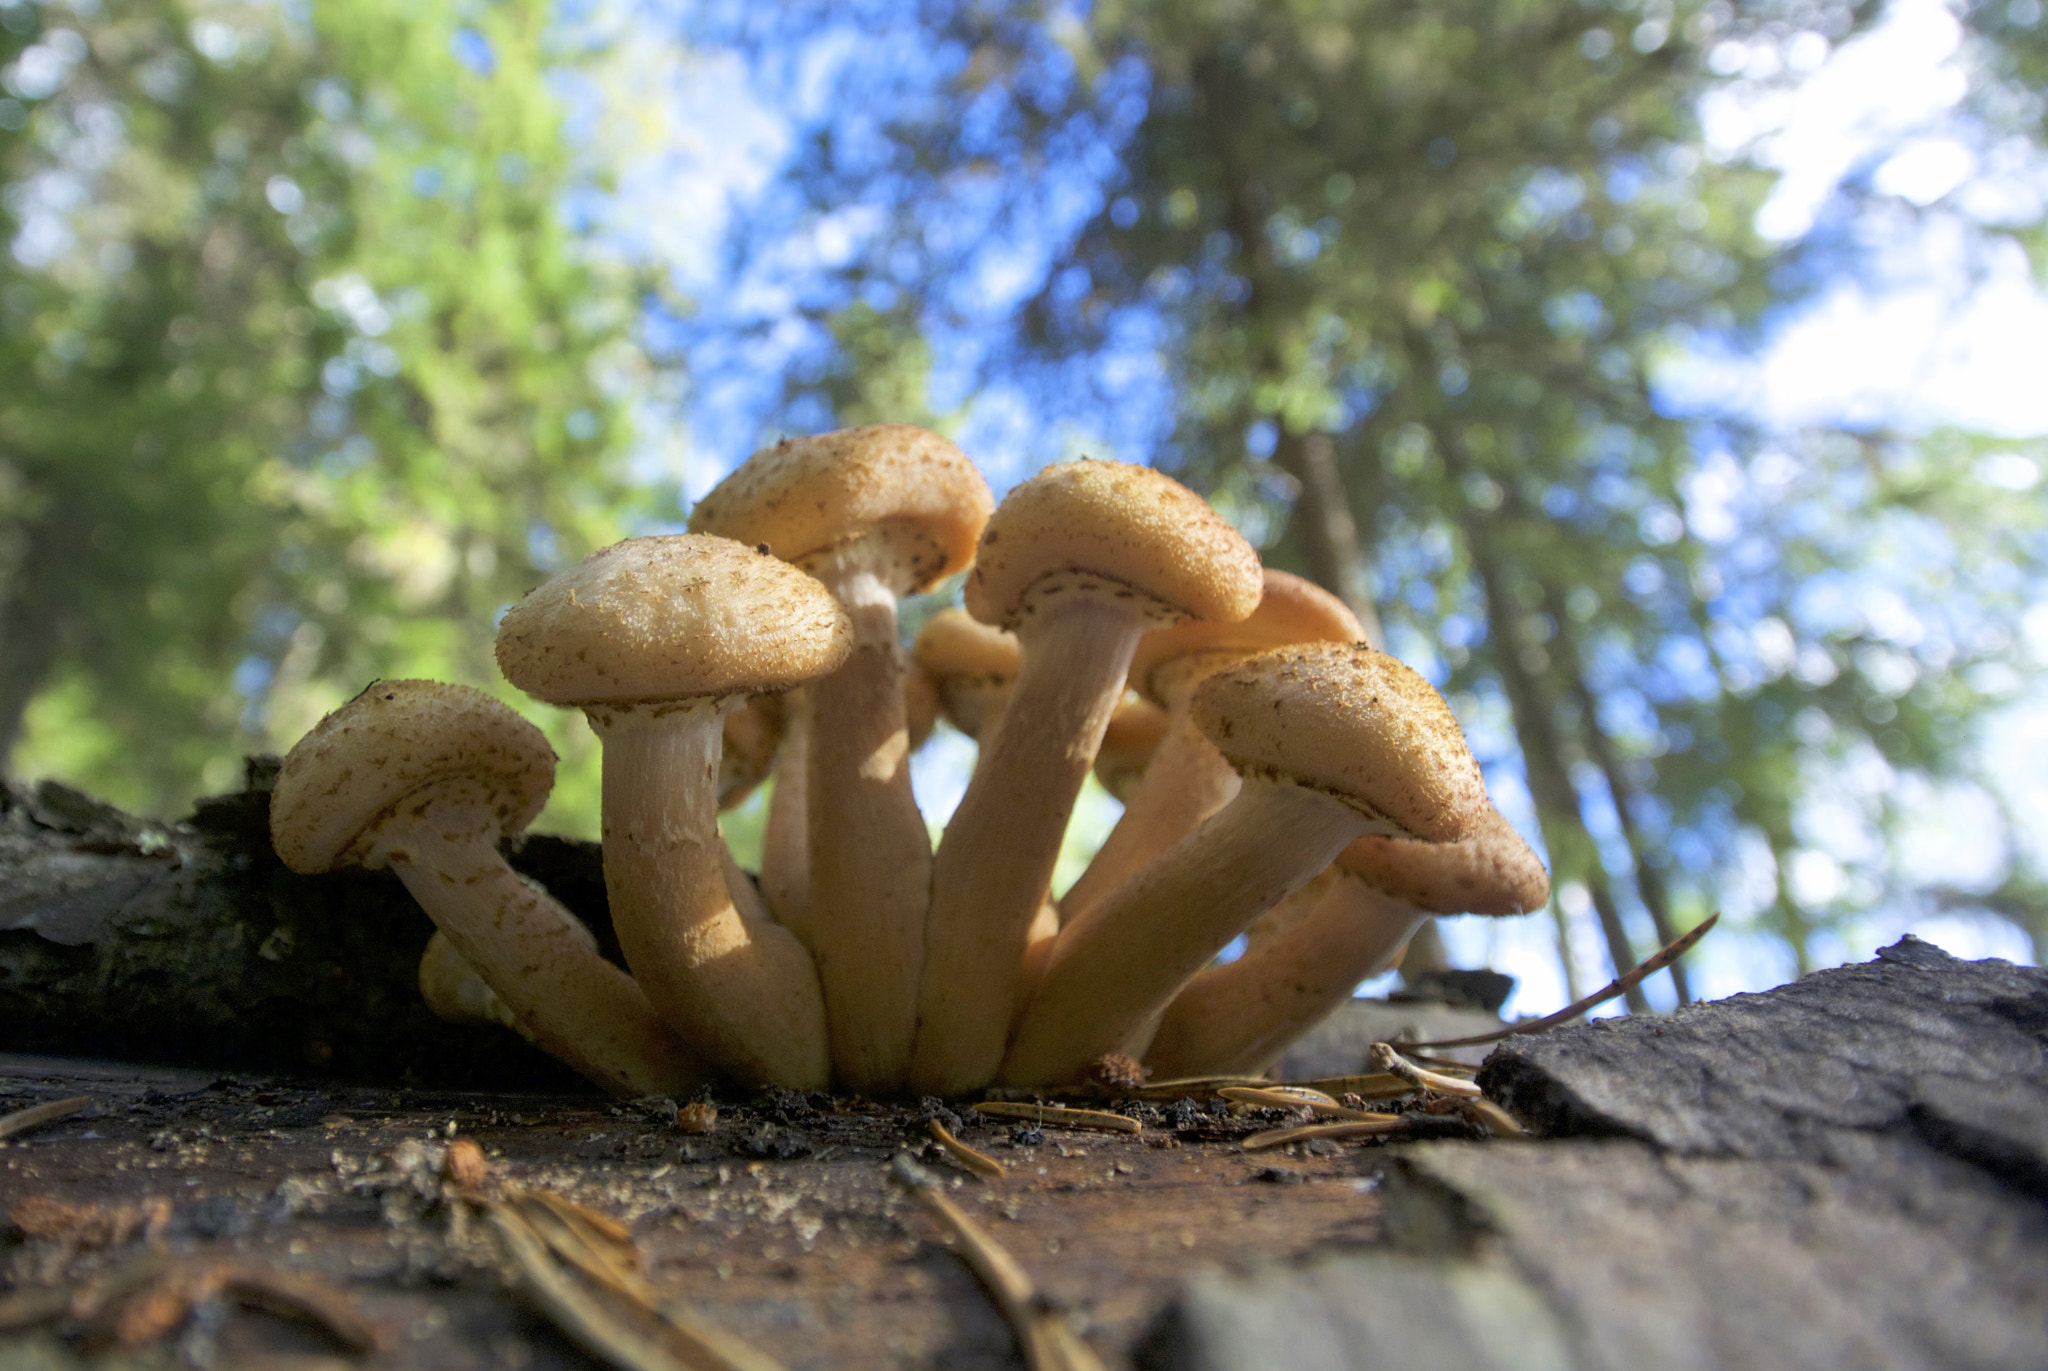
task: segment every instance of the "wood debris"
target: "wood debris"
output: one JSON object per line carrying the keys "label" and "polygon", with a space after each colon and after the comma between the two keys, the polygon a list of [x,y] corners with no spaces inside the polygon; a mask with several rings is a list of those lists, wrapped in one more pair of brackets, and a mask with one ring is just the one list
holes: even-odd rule
{"label": "wood debris", "polygon": [[1406,1060],[1388,1042],[1374,1043],[1369,1050],[1369,1058],[1373,1064],[1409,1083],[1413,1089],[1460,1097],[1477,1098],[1483,1093],[1475,1083],[1422,1068]]}

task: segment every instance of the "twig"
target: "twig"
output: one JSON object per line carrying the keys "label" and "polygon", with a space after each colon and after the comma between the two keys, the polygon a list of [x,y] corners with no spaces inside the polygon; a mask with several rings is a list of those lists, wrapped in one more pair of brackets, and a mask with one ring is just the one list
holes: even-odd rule
{"label": "twig", "polygon": [[1124,1133],[1137,1133],[1141,1131],[1141,1123],[1126,1116],[1102,1111],[1075,1109],[996,1101],[985,1101],[974,1106],[977,1112],[994,1117],[1016,1118],[1065,1128],[1088,1129]]}
{"label": "twig", "polygon": [[[1320,1092],[1297,1093],[1278,1089],[1262,1090],[1240,1087],[1225,1087],[1217,1093],[1226,1100],[1269,1107],[1294,1108],[1306,1107],[1320,1114],[1353,1121],[1378,1121],[1398,1116],[1357,1110],[1341,1105]],[[1305,1099],[1304,1094],[1316,1097]]]}
{"label": "twig", "polygon": [[1399,1136],[1411,1130],[1408,1119],[1402,1116],[1387,1115],[1375,1120],[1363,1120],[1326,1124],[1308,1124],[1265,1131],[1245,1138],[1240,1145],[1246,1151],[1260,1150],[1293,1142],[1320,1139],[1340,1140],[1353,1138]]}
{"label": "twig", "polygon": [[969,1170],[985,1178],[998,1180],[1006,1177],[1007,1169],[1003,1164],[967,1144],[954,1135],[936,1118],[928,1121],[928,1131],[950,1155]]}
{"label": "twig", "polygon": [[88,1095],[80,1095],[29,1107],[0,1117],[0,1140],[45,1124],[68,1118],[94,1103],[94,1098]]}
{"label": "twig", "polygon": [[1368,1055],[1372,1064],[1410,1083],[1415,1089],[1474,1099],[1482,1094],[1480,1087],[1471,1081],[1448,1076],[1421,1068],[1406,1060],[1387,1042],[1371,1044]]}
{"label": "twig", "polygon": [[[1426,1055],[1409,1049],[1403,1054],[1409,1061],[1441,1072],[1445,1074],[1469,1078],[1475,1075],[1478,1069],[1469,1063],[1446,1058]],[[1412,1045],[1397,1042],[1397,1045],[1406,1048]]]}
{"label": "twig", "polygon": [[1684,955],[1719,922],[1720,913],[1716,911],[1694,928],[1603,988],[1545,1017],[1486,1034],[1462,1038],[1402,1044],[1414,1048],[1441,1048],[1484,1045],[1512,1037],[1543,1032],[1568,1022],[1608,1001],[1623,995],[1648,977]]}
{"label": "twig", "polygon": [[1045,1304],[1030,1277],[1017,1260],[935,1186],[929,1174],[901,1154],[892,1165],[893,1178],[907,1189],[954,1239],[964,1260],[988,1289],[1018,1338],[1029,1371],[1107,1371],[1095,1353],[1075,1334],[1063,1314]]}

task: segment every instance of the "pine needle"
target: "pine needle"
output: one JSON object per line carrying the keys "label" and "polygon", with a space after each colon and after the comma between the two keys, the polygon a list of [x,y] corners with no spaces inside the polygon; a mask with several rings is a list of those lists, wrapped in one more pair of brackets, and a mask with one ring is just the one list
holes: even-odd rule
{"label": "pine needle", "polygon": [[1477,1098],[1482,1094],[1480,1087],[1471,1081],[1448,1076],[1419,1067],[1406,1060],[1388,1042],[1373,1043],[1368,1055],[1373,1064],[1411,1084],[1414,1089],[1467,1098]]}
{"label": "pine needle", "polygon": [[967,1144],[954,1135],[936,1118],[928,1121],[928,1131],[948,1153],[970,1171],[987,1179],[1001,1180],[1007,1176],[1007,1169],[1003,1164]]}
{"label": "pine needle", "polygon": [[1376,1120],[1363,1120],[1326,1124],[1312,1124],[1275,1129],[1251,1135],[1242,1141],[1241,1146],[1245,1151],[1261,1150],[1294,1142],[1318,1139],[1341,1140],[1354,1138],[1400,1136],[1410,1131],[1410,1124],[1404,1116],[1386,1115]]}
{"label": "pine needle", "polygon": [[70,1117],[94,1103],[94,1098],[88,1095],[80,1095],[29,1107],[0,1117],[0,1140],[33,1128]]}
{"label": "pine needle", "polygon": [[977,1112],[994,1117],[1013,1118],[1065,1128],[1086,1129],[1134,1134],[1141,1131],[1141,1123],[1126,1116],[1102,1111],[1056,1107],[1000,1101],[985,1101],[974,1106]]}
{"label": "pine needle", "polygon": [[1242,1087],[1225,1087],[1217,1093],[1226,1100],[1266,1107],[1291,1108],[1308,1108],[1319,1114],[1334,1118],[1355,1121],[1377,1121],[1398,1117],[1393,1115],[1356,1110],[1342,1105],[1320,1092],[1299,1092],[1289,1089],[1260,1090]]}
{"label": "pine needle", "polygon": [[1641,982],[1683,956],[1719,922],[1720,914],[1716,912],[1645,961],[1599,990],[1545,1017],[1486,1034],[1454,1039],[1436,1040],[1402,1045],[1415,1048],[1442,1048],[1484,1045],[1517,1036],[1539,1033],[1564,1024],[1609,1001],[1625,994]]}

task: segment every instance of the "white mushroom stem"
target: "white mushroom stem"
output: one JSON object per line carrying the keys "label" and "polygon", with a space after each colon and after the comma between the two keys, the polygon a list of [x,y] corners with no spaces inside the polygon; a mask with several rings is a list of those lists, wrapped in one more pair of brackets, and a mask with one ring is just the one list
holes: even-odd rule
{"label": "white mushroom stem", "polygon": [[1430,914],[1392,897],[1339,868],[1336,880],[1305,914],[1250,946],[1235,962],[1203,969],[1169,1006],[1144,1060],[1162,1080],[1205,1075],[1256,1075],[1264,1071],[1288,1046],[1350,997],[1358,983],[1384,970]]}
{"label": "white mushroom stem", "polygon": [[1118,822],[1083,873],[1059,902],[1062,922],[1072,923],[1222,808],[1236,795],[1240,784],[1237,773],[1194,724],[1183,700],[1175,703],[1167,729]]}
{"label": "white mushroom stem", "polygon": [[1089,1062],[1122,1046],[1171,1000],[1216,954],[1263,912],[1324,869],[1347,844],[1375,825],[1356,809],[1329,795],[1285,782],[1248,778],[1234,801],[1099,906],[1062,929],[1039,988],[1002,1063],[1002,1078],[1016,1084],[1049,1084],[1078,1079]]}
{"label": "white mushroom stem", "polygon": [[810,889],[807,909],[793,926],[816,959],[826,1010],[836,1080],[847,1089],[873,1094],[900,1089],[909,1066],[932,868],[931,838],[912,794],[903,686],[905,659],[898,640],[895,590],[873,565],[883,547],[871,537],[827,556],[810,569],[833,593],[855,627],[855,649],[837,670],[808,684],[811,718],[807,785]]}
{"label": "white mushroom stem", "polygon": [[808,748],[811,720],[808,698],[800,690],[789,697],[786,729],[776,756],[773,784],[763,835],[761,892],[769,908],[778,920],[792,928],[804,926],[810,895],[809,841],[807,812]]}
{"label": "white mushroom stem", "polygon": [[721,743],[721,702],[705,699],[674,704],[586,709],[603,743],[603,860],[614,925],[628,964],[655,1010],[687,1041],[743,1084],[813,1089],[826,1085],[829,1067],[822,1002],[811,958],[788,928],[741,914],[728,888],[716,818],[716,785]]}
{"label": "white mushroom stem", "polygon": [[498,815],[489,805],[462,800],[428,800],[385,821],[365,866],[389,865],[457,952],[498,996],[533,1043],[615,1094],[633,1096],[691,1091],[709,1078],[706,1062],[663,1024],[631,977],[596,953],[587,931],[556,901],[517,876],[497,850]]}
{"label": "white mushroom stem", "polygon": [[1070,589],[1025,619],[1017,630],[1023,649],[1022,667],[993,738],[986,738],[976,770],[941,840],[933,865],[932,904],[927,926],[911,1084],[920,1092],[950,1095],[986,1086],[1003,1058],[1005,1036],[1018,1002],[1030,928],[1045,903],[1066,824],[1117,701],[1137,639],[1156,622],[1159,603],[1136,593],[1127,599]]}

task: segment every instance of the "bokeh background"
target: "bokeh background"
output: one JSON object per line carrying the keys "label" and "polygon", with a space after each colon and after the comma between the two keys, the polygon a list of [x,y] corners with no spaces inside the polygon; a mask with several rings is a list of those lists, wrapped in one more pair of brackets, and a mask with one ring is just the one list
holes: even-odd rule
{"label": "bokeh background", "polygon": [[[1088,3],[784,3],[0,0],[0,754],[12,779],[52,776],[154,814],[237,784],[244,752],[279,751],[374,676],[429,675],[491,688],[547,728],[565,764],[543,828],[594,831],[597,751],[583,722],[515,696],[491,665],[495,620],[530,585],[618,536],[679,527],[693,496],[776,436],[886,419],[922,422],[955,436],[1001,490],[1045,463],[1084,454],[1155,463],[1205,492],[1277,565],[1310,574],[1375,615],[1387,644],[1451,697],[1500,804],[1554,867],[1554,906],[1520,921],[1449,921],[1450,960],[1520,977],[1511,1012],[1551,1009],[1718,908],[1726,922],[1646,1003],[1765,987],[1916,931],[1960,953],[2036,960],[2048,941],[2047,426],[2048,29],[2040,1],[1110,0]],[[917,761],[919,793],[936,828],[959,796],[972,744],[943,732]],[[1076,817],[1067,874],[1114,819],[1114,802],[1091,790]],[[758,840],[759,803],[730,820],[737,848]]]}

